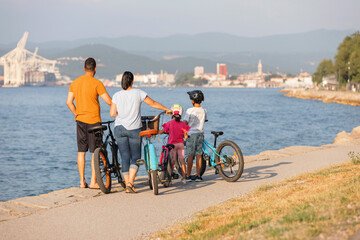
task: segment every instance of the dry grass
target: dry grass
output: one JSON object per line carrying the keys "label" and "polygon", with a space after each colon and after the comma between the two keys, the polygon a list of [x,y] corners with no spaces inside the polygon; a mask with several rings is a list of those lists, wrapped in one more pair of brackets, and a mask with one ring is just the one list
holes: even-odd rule
{"label": "dry grass", "polygon": [[346,239],[354,233],[360,226],[360,165],[349,163],[329,167],[317,172],[305,174],[296,177],[279,183],[262,186],[255,191],[243,197],[230,200],[222,204],[207,209],[193,216],[191,221],[168,228],[164,232],[159,232],[149,238],[154,239]]}

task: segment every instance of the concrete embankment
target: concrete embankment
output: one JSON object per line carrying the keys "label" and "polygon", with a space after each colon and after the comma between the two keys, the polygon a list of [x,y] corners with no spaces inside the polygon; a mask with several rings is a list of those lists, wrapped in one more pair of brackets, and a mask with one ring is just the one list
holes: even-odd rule
{"label": "concrete embankment", "polygon": [[183,186],[179,180],[174,181],[173,185],[168,188],[160,187],[158,196],[154,196],[147,185],[145,176],[139,178],[134,182],[139,194],[125,194],[123,190],[119,185],[115,184],[111,194],[105,195],[98,190],[73,188],[56,191],[38,196],[21,198],[0,203],[0,231],[3,239],[99,239],[105,236],[109,239],[131,239],[145,236],[176,222],[185,220],[194,213],[205,208],[248,193],[261,185],[279,181],[307,171],[312,171],[349,160],[348,153],[351,151],[360,152],[360,127],[356,127],[351,133],[339,133],[334,143],[317,147],[301,146],[294,146],[279,150],[261,152],[257,155],[245,157],[245,168],[242,176],[237,182],[231,183],[226,182],[218,175],[214,175],[214,170],[210,168],[205,174],[203,183],[193,182]]}
{"label": "concrete embankment", "polygon": [[332,102],[336,103],[352,105],[356,106],[360,106],[360,93],[356,92],[342,91],[327,91],[323,90],[307,89],[302,89],[298,88],[300,89],[284,89],[279,91],[284,92],[286,92],[285,96],[306,99],[313,99],[323,101],[324,103],[328,103]]}

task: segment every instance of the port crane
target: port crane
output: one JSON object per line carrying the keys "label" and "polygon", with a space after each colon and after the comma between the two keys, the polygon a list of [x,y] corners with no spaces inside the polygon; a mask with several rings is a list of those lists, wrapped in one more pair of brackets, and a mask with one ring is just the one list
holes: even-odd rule
{"label": "port crane", "polygon": [[11,86],[15,87],[25,85],[25,72],[44,71],[54,73],[55,69],[56,60],[49,60],[45,58],[38,55],[38,47],[36,47],[35,51],[31,52],[25,48],[29,33],[30,32],[25,32],[15,48],[11,51],[0,57],[0,66],[4,66],[4,86]]}

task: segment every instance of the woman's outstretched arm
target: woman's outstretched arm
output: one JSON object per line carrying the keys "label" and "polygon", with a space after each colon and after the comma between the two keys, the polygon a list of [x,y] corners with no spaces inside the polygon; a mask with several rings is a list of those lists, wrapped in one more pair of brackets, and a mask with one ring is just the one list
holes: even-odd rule
{"label": "woman's outstretched arm", "polygon": [[166,107],[159,103],[153,100],[149,97],[147,96],[144,101],[147,104],[153,108],[166,111],[166,114],[172,114],[172,111]]}

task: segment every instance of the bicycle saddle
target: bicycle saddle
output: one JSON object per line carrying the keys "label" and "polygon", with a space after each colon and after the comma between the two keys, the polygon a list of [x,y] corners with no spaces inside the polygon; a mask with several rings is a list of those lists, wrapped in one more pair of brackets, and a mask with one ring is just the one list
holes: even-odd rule
{"label": "bicycle saddle", "polygon": [[175,148],[176,147],[172,144],[167,144],[166,147],[168,147],[170,150]]}
{"label": "bicycle saddle", "polygon": [[100,130],[107,130],[107,126],[103,125],[98,125],[100,126],[91,127],[93,128],[88,129],[88,133],[94,132]]}
{"label": "bicycle saddle", "polygon": [[213,136],[218,136],[223,135],[223,132],[221,131],[217,132],[215,131],[211,131],[211,134],[215,135]]}

